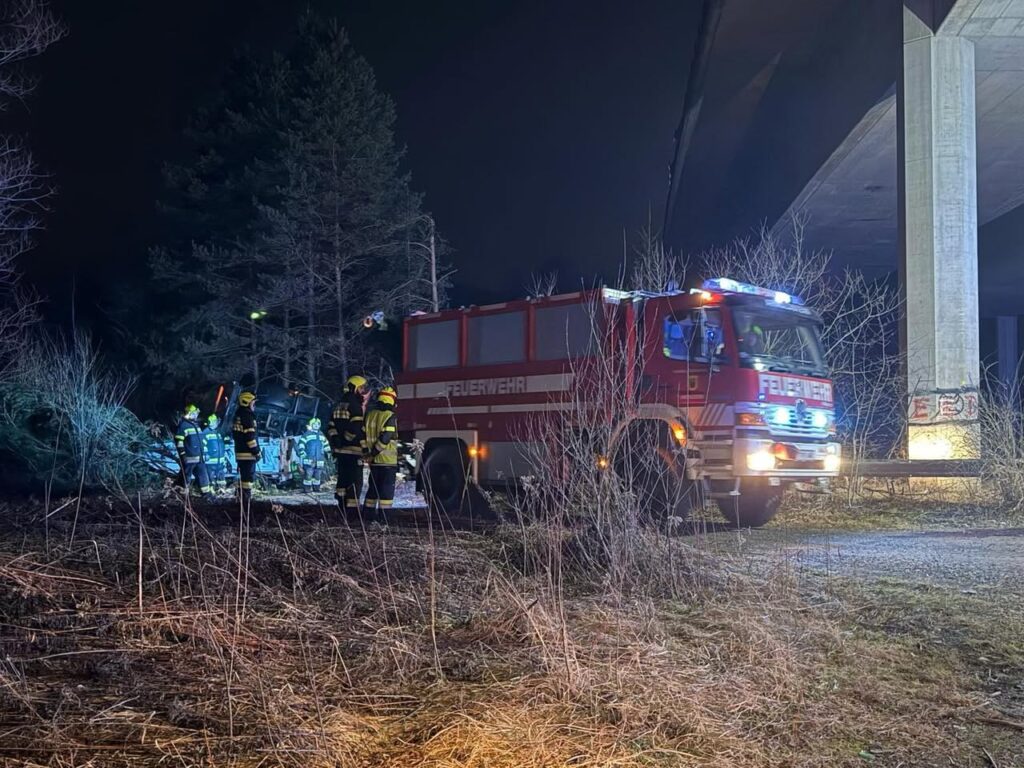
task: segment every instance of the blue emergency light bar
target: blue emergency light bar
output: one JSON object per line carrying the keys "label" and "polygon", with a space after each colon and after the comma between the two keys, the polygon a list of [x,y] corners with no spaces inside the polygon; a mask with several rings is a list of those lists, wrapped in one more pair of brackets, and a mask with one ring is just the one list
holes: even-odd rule
{"label": "blue emergency light bar", "polygon": [[802,306],[804,303],[801,297],[782,292],[743,283],[729,278],[714,278],[705,280],[702,285],[702,289],[706,291],[715,291],[759,296],[781,304],[789,304]]}

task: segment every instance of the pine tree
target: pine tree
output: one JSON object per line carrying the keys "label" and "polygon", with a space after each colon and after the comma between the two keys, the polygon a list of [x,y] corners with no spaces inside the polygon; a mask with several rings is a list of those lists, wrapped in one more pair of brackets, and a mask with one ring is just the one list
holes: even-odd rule
{"label": "pine tree", "polygon": [[363,342],[362,319],[374,309],[403,313],[431,307],[431,293],[420,235],[425,217],[401,165],[402,153],[394,138],[395,109],[391,100],[379,91],[370,65],[354,51],[343,28],[308,13],[301,18],[295,45],[266,64],[240,57],[219,104],[198,114],[188,135],[193,148],[189,162],[168,168],[169,196],[167,211],[175,232],[150,256],[155,276],[165,288],[168,337],[153,358],[171,378],[251,376],[256,382],[270,378],[329,393],[354,369],[373,365],[372,352]]}
{"label": "pine tree", "polygon": [[261,285],[267,273],[278,267],[260,246],[261,205],[274,202],[283,177],[278,161],[282,151],[281,127],[291,100],[289,64],[279,56],[264,64],[250,56],[236,57],[217,102],[198,111],[187,128],[188,156],[184,162],[165,166],[166,196],[161,203],[167,232],[162,245],[151,249],[150,264],[163,300],[157,310],[164,321],[144,345],[155,370],[168,379],[222,379],[248,375],[257,381],[266,374],[266,341],[262,321]]}

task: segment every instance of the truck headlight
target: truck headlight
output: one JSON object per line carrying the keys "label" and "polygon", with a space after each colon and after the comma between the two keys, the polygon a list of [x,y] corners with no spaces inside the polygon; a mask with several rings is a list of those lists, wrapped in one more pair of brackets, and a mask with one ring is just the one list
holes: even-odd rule
{"label": "truck headlight", "polygon": [[820,410],[818,411],[814,411],[812,415],[812,426],[818,429],[826,429],[829,425],[830,418],[827,411]]}
{"label": "truck headlight", "polygon": [[841,465],[841,460],[839,455],[833,454],[825,455],[823,462],[823,469],[828,472],[838,472]]}
{"label": "truck headlight", "polygon": [[746,460],[748,469],[755,471],[769,471],[775,469],[776,465],[776,458],[769,450],[760,449],[747,455]]}

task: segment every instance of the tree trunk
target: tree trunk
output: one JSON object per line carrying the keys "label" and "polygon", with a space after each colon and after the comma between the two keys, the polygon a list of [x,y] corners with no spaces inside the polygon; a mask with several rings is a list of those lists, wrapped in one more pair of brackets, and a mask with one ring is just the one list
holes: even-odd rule
{"label": "tree trunk", "polygon": [[253,389],[257,388],[259,381],[259,368],[258,353],[257,330],[256,321],[250,320],[251,355],[253,370]]}
{"label": "tree trunk", "polygon": [[347,344],[347,339],[345,331],[345,315],[343,299],[343,287],[340,261],[336,260],[335,265],[335,282],[337,323],[338,329],[339,359],[342,371],[342,379],[347,381],[349,375],[349,366]]}
{"label": "tree trunk", "polygon": [[[335,189],[333,193],[334,218],[333,223],[333,235],[337,321],[338,327],[339,358],[341,365],[343,381],[347,381],[350,374],[345,323],[344,293],[342,279],[341,229],[340,224],[340,190]],[[333,173],[332,180],[337,183],[339,172],[336,147],[331,149],[331,161]]]}
{"label": "tree trunk", "polygon": [[306,356],[307,378],[311,387],[316,380],[315,315],[315,292],[314,273],[310,271],[308,277],[308,282],[306,302],[307,308],[307,345]]}
{"label": "tree trunk", "polygon": [[429,218],[430,227],[429,238],[430,266],[430,272],[432,295],[432,311],[435,313],[439,311],[439,301],[435,239],[435,227],[433,219]]}
{"label": "tree trunk", "polygon": [[284,308],[283,327],[284,332],[282,372],[284,387],[291,387],[291,312],[290,307],[286,304]]}

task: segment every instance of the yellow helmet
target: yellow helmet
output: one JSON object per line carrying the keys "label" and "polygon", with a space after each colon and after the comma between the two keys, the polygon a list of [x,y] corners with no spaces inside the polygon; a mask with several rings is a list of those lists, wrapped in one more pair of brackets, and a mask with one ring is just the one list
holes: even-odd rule
{"label": "yellow helmet", "polygon": [[185,418],[190,419],[197,419],[200,414],[200,410],[198,406],[194,404],[189,404],[185,406],[184,414]]}
{"label": "yellow helmet", "polygon": [[377,401],[394,406],[397,400],[397,394],[393,387],[388,386],[383,388],[377,393]]}
{"label": "yellow helmet", "polygon": [[354,391],[359,391],[365,388],[368,383],[366,378],[360,375],[353,375],[348,378],[346,385]]}
{"label": "yellow helmet", "polygon": [[256,394],[253,392],[248,390],[241,393],[238,399],[239,404],[244,407],[250,407],[256,400]]}

